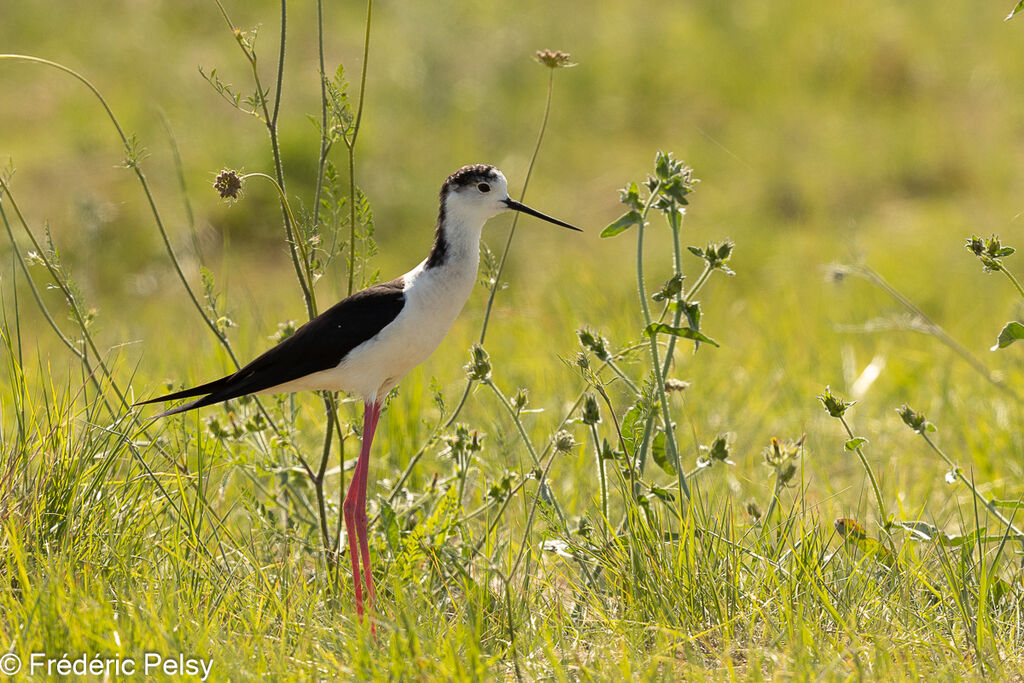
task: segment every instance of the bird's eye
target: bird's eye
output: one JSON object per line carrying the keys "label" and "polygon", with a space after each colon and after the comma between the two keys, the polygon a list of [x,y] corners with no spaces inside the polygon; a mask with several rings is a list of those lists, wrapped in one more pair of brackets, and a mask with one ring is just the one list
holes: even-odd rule
{"label": "bird's eye", "polygon": [[477,184],[477,189],[482,193],[488,193],[491,189],[489,183],[481,183]]}

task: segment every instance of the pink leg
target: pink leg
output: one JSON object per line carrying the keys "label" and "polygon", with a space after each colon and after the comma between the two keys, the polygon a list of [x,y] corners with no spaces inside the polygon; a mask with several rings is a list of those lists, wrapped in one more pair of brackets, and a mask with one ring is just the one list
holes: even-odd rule
{"label": "pink leg", "polygon": [[360,480],[356,510],[356,518],[363,570],[365,575],[365,582],[368,606],[369,611],[373,614],[375,603],[375,592],[368,546],[368,540],[366,495],[368,483],[369,451],[375,432],[380,413],[380,406],[377,402],[369,407],[370,418],[369,422],[364,428],[364,448],[359,459],[363,462],[362,476]]}
{"label": "pink leg", "polygon": [[363,440],[360,455],[343,506],[353,574],[353,581],[357,614],[363,617],[363,602],[362,581],[359,564],[361,551],[366,578],[367,592],[371,611],[374,603],[374,592],[366,532],[367,520],[365,502],[370,448],[380,411],[380,406],[376,403],[365,403],[364,410]]}

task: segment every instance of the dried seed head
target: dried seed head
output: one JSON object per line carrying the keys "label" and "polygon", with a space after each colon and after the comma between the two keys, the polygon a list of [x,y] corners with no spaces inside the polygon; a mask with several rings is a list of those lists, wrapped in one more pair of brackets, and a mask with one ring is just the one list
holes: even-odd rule
{"label": "dried seed head", "polygon": [[673,378],[666,378],[664,382],[666,393],[673,393],[682,392],[689,388],[690,384],[689,382],[684,381]]}
{"label": "dried seed head", "polygon": [[537,62],[552,69],[571,67],[577,65],[572,60],[571,55],[567,52],[547,50],[540,50],[535,53],[535,58]]}
{"label": "dried seed head", "polygon": [[557,452],[564,453],[568,453],[576,444],[573,434],[566,430],[561,430],[556,433],[554,440],[554,447]]}
{"label": "dried seed head", "polygon": [[243,186],[242,179],[235,170],[222,170],[216,177],[214,184],[214,188],[222,199],[237,200],[240,196]]}

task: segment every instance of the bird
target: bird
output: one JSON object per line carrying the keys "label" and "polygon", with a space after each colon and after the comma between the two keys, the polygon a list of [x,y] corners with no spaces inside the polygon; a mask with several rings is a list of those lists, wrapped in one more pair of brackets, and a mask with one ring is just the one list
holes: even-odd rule
{"label": "bird", "polygon": [[477,278],[482,230],[487,220],[507,210],[523,213],[580,233],[580,229],[529,207],[509,197],[507,178],[493,165],[475,164],[462,167],[445,179],[439,194],[439,208],[433,244],[427,257],[404,275],[354,293],[302,325],[295,332],[237,371],[210,382],[136,403],[141,405],[189,398],[193,400],[161,412],[152,419],[170,416],[252,394],[288,393],[306,390],[342,391],[363,399],[362,443],[357,463],[343,504],[357,615],[363,620],[363,588],[365,584],[367,608],[373,614],[376,597],[368,547],[366,497],[370,451],[384,399],[400,380],[433,353],[454,323],[470,295]]}

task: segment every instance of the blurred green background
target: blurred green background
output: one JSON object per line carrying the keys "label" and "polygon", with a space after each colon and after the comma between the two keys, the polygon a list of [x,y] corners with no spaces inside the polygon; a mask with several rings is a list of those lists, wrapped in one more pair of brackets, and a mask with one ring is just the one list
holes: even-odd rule
{"label": "blurred green background", "polygon": [[[916,333],[850,334],[835,328],[901,312],[888,298],[861,281],[828,282],[827,263],[861,260],[876,269],[1019,390],[1021,350],[987,351],[1004,321],[1020,314],[1014,293],[1001,278],[986,275],[961,245],[968,235],[998,233],[1020,248],[1024,186],[1024,20],[1003,22],[1008,2],[707,2],[603,3],[377,3],[374,10],[364,122],[358,148],[357,179],[373,204],[381,274],[388,278],[415,265],[430,247],[439,183],[465,163],[488,162],[501,167],[518,193],[539,126],[548,73],[531,59],[537,48],[568,50],[579,66],[556,73],[552,115],[526,202],[587,229],[581,237],[527,219],[520,224],[488,341],[502,387],[529,386],[540,427],[551,427],[576,390],[572,371],[560,360],[576,352],[574,329],[590,324],[619,344],[639,336],[631,233],[600,241],[599,230],[621,213],[617,188],[644,177],[658,149],[670,150],[693,166],[700,179],[685,225],[687,245],[728,236],[736,241],[735,278],[719,278],[704,292],[705,329],[723,348],[680,354],[675,376],[691,381],[680,431],[705,443],[719,430],[737,434],[733,487],[762,484],[759,451],[771,436],[810,434],[808,467],[820,477],[810,493],[841,509],[858,504],[861,470],[842,453],[842,436],[814,398],[826,384],[843,393],[876,355],[886,364],[851,416],[870,439],[888,495],[910,493],[911,508],[946,494],[938,464],[920,461],[921,449],[892,413],[905,400],[940,425],[940,440],[989,482],[1019,481],[1023,462],[1019,410],[935,340]],[[239,326],[230,332],[242,356],[262,351],[280,319],[302,319],[302,306],[282,237],[280,210],[269,186],[251,183],[242,202],[225,205],[209,186],[220,168],[273,171],[262,124],[233,110],[199,77],[199,66],[246,91],[248,68],[213,2],[116,2],[4,4],[0,52],[30,54],[64,63],[89,77],[150,154],[144,166],[192,282],[200,281],[164,119],[176,138],[201,246]],[[134,390],[147,395],[166,378],[196,382],[228,368],[215,342],[185,301],[133,176],[121,168],[119,143],[97,103],[71,78],[36,66],[0,61],[0,160],[13,159],[15,196],[36,231],[46,224],[98,317],[98,340],[118,352],[122,373],[139,369]],[[289,192],[298,207],[311,203],[319,136],[309,117],[319,110],[314,4],[291,6],[281,134]],[[440,351],[403,384],[403,393],[423,395],[432,376],[453,396],[461,387],[466,350],[478,333],[486,293],[480,287]],[[342,62],[354,80],[361,65],[364,5],[326,3],[328,73]],[[262,26],[257,46],[264,83],[273,83],[279,5],[262,0],[228,5],[236,26]],[[652,287],[669,275],[667,231],[655,224],[649,249]],[[43,366],[59,374],[64,361],[48,329],[35,326]],[[340,260],[317,287],[324,302],[345,288]],[[499,250],[511,219],[492,220],[484,239]],[[466,414],[489,432],[499,420],[485,404]],[[399,464],[417,434],[387,436]],[[5,305],[12,305],[12,269],[0,274]]]}

